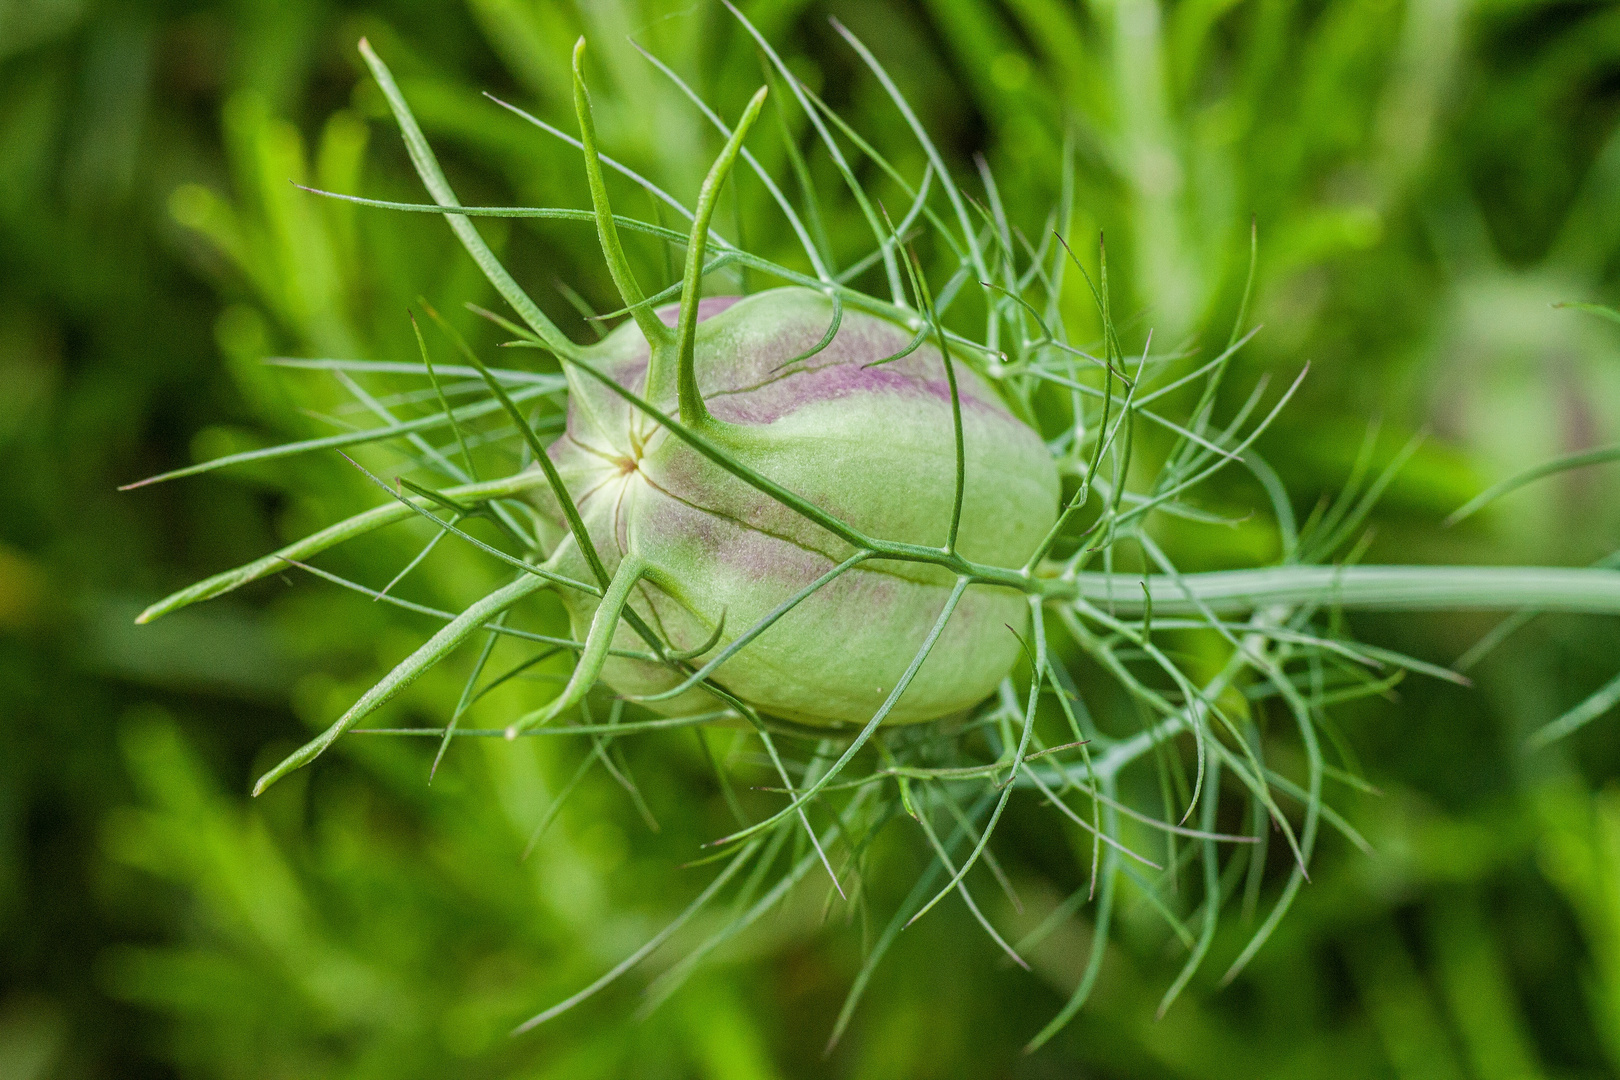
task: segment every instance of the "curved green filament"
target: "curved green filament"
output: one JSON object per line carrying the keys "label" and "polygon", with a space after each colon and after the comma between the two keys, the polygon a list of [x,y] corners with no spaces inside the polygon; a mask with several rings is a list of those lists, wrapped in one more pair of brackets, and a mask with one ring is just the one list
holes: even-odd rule
{"label": "curved green filament", "polygon": [[373,686],[330,727],[259,778],[252,791],[256,797],[278,780],[320,756],[331,744],[365,717],[388,701],[490,620],[525,597],[550,583],[542,578],[525,574],[510,584],[486,596],[467,608]]}
{"label": "curved green filament", "polygon": [[726,613],[723,611],[708,639],[695,648],[688,650],[671,650],[666,654],[669,660],[681,663],[697,659],[711,650],[717,645],[724,635],[726,618]]}
{"label": "curved green filament", "polygon": [[928,634],[908,666],[882,704],[837,759],[819,779],[800,792],[790,804],[759,822],[712,842],[710,846],[719,847],[744,839],[770,827],[815,798],[842,770],[866,743],[908,688],[940,637],[969,585],[968,578],[959,577]]}
{"label": "curved green filament", "polygon": [[[534,331],[548,348],[559,355],[576,356],[580,351],[551,321],[515,281],[487,245],[473,224],[463,215],[448,213],[444,217],[491,284]],[[459,208],[459,203],[388,68],[365,40],[359,42],[359,50],[385,96],[399,126],[414,166],[436,203],[447,208]]]}
{"label": "curved green filament", "polygon": [[[137,624],[145,624],[191,604],[215,598],[252,582],[284,570],[288,562],[295,563],[351,539],[408,518],[428,500],[407,496],[397,501],[383,504],[329,526],[244,565],[212,576],[167,596],[146,608],[135,620]],[[516,495],[545,483],[543,476],[526,472],[494,480],[448,488],[441,494],[472,501]]]}
{"label": "curved green filament", "polygon": [[526,729],[546,724],[580,701],[596,682],[607,659],[620,619],[625,613],[635,585],[646,571],[646,564],[639,558],[627,557],[621,561],[596,609],[580,656],[570,680],[558,696],[541,709],[521,717],[506,729],[507,738],[515,738]]}
{"label": "curved green filament", "polygon": [[[772,276],[781,281],[840,296],[846,305],[909,326],[916,321],[916,313],[908,307],[864,294],[846,283],[846,279],[869,264],[857,264],[830,282],[792,269],[781,264],[724,243],[711,229],[710,236],[723,251],[704,270],[705,275],[732,263]],[[546,207],[442,207],[436,204],[386,201],[303,187],[312,194],[375,209],[460,216],[595,222],[595,212],[570,208]],[[616,227],[671,242],[686,243],[689,234],[621,214],[613,214]],[[989,351],[981,344],[948,328],[944,331],[955,346],[989,356]],[[279,361],[283,366],[308,366],[306,361],[289,361],[284,358]],[[601,313],[597,318],[607,319],[629,310]],[[647,298],[655,306],[667,290]],[[527,382],[537,377],[527,372],[517,373]],[[600,157],[607,164],[611,159]]]}
{"label": "curved green filament", "polygon": [[833,308],[830,322],[822,337],[808,349],[774,367],[772,373],[779,372],[799,362],[810,359],[826,349],[832,342],[840,329],[843,312],[843,301],[838,292],[834,291],[829,293]]}
{"label": "curved green filament", "polygon": [[[401,610],[432,618],[448,623],[456,618],[456,613],[413,602],[370,588],[310,564],[289,559],[286,563],[322,580]],[[584,643],[565,638],[536,633],[507,626],[499,622],[494,622],[483,627],[492,637],[507,637],[514,640],[530,642],[576,653],[583,649]],[[660,658],[649,651],[614,649],[609,652],[614,656],[657,663]]]}
{"label": "curved green filament", "polygon": [[933,332],[933,328],[925,322],[916,332],[913,338],[901,350],[889,355],[862,365],[863,370],[883,365],[901,359],[912,354],[925,343],[929,334]]}
{"label": "curved green filament", "polygon": [[[769,193],[798,239],[816,276],[825,281],[832,280],[821,253],[800,217],[769,173],[745,147],[740,154]],[[732,132],[708,104],[670,67],[631,38],[629,43],[637,52],[673,83],[723,136],[729,138]],[[790,138],[786,143],[790,161],[795,162],[795,171],[803,170],[803,162]],[[809,204],[812,217],[820,232],[814,201]]]}
{"label": "curved green filament", "polygon": [[951,401],[954,450],[954,489],[952,513],[943,552],[948,555],[955,552],[965,494],[965,442],[960,395],[952,356],[935,307],[934,300],[915,252],[910,249],[906,250],[906,268],[925,320],[925,324],[933,327],[940,349]]}
{"label": "curved green filament", "polygon": [[[497,403],[485,401],[453,409],[453,416],[440,412],[401,422],[230,454],[152,476],[120,487],[120,491],[133,490],[150,485],[214,471],[236,465],[273,460],[313,451],[360,445],[439,428],[486,415],[500,408]],[[562,388],[551,384],[552,376],[531,381],[513,394],[514,400],[531,400]],[[316,366],[320,361],[290,363],[283,366]]]}
{"label": "curved green filament", "polygon": [[566,999],[534,1016],[513,1029],[512,1035],[522,1034],[569,1010],[607,986],[662,945],[723,889],[728,882],[751,861],[764,841],[758,840],[744,846],[731,860],[723,871],[674,919],[644,944],[587,987]]}
{"label": "curved green filament", "polygon": [[722,0],[729,12],[753,39],[799,104],[817,133],[833,165],[845,182],[880,246],[891,293],[897,305],[901,302],[903,292],[893,251],[882,246],[883,231],[878,212],[841,150],[808,98],[808,93],[769,41],[731,0]]}
{"label": "curved green filament", "polygon": [[1047,663],[1045,633],[1040,602],[1032,597],[1029,601],[1032,620],[1032,636],[1035,642],[1035,655],[1029,658],[1032,662],[1032,679],[1020,737],[1010,763],[1010,773],[1000,786],[1000,793],[989,820],[967,858],[940,890],[911,916],[905,925],[909,926],[921,918],[962,882],[966,875],[983,853],[1012,794],[1012,782],[1023,768],[1032,733]]}
{"label": "curved green filament", "polygon": [[1620,461],[1620,444],[1564,456],[1529,468],[1492,485],[1447,517],[1442,524],[1450,527],[1471,516],[1493,501],[1539,479],[1572,469],[1591,465]]}
{"label": "curved green filament", "polygon": [[[508,554],[472,536],[449,521],[440,518],[410,500],[399,491],[349,457],[348,460],[367,480],[413,512],[429,521],[444,534],[451,534],[518,570],[560,585],[599,595],[601,590],[587,582],[583,582],[555,573],[545,566],[535,565]],[[442,496],[435,498],[434,493],[412,484],[413,493],[436,502],[442,502]],[[403,478],[397,478],[403,484]]]}
{"label": "curved green filament", "polygon": [[[629,700],[644,703],[668,700],[697,686],[715,672],[725,662],[769,628],[805,599],[833,580],[871,557],[871,551],[859,550],[847,559],[800,590],[761,618],[743,634],[731,642],[717,655],[674,687],[661,692],[645,695],[629,695]],[[694,659],[705,654],[712,647],[712,643],[702,649],[688,654],[672,654],[672,658]]]}
{"label": "curved green filament", "polygon": [[[676,330],[677,352],[677,382],[679,417],[689,426],[699,426],[710,420],[695,377],[695,335],[698,303],[701,296],[703,262],[708,230],[723,185],[740,151],[744,139],[758,117],[768,90],[762,86],[753,96],[720,154],[712,166],[701,187],[687,253],[681,304]],[[658,397],[658,370],[661,366],[655,353],[649,372],[649,392],[655,401]]]}
{"label": "curved green filament", "polygon": [[495,375],[470,348],[463,353],[483,379],[526,441],[565,517],[571,533],[587,562],[597,583],[604,589],[608,586],[609,577],[572,496],[532,427]]}
{"label": "curved green filament", "polygon": [[959,191],[953,182],[941,156],[916,115],[887,72],[863,42],[834,17],[830,20],[835,30],[847,41],[877,78],[899,111],[941,179],[941,185],[956,214],[974,269],[980,281],[990,277]]}
{"label": "curved green filament", "polygon": [[[1003,952],[1015,963],[1026,971],[1031,970],[1029,965],[1012,945],[1008,944],[983,914],[962,879],[962,875],[930,823],[928,813],[917,813],[908,796],[902,795],[908,805],[908,812],[922,829],[935,857],[953,875],[945,891],[956,890],[974,918]],[[900,783],[905,784],[903,776]]]}
{"label": "curved green filament", "polygon": [[584,80],[583,67],[586,40],[582,35],[575,44],[572,59],[574,101],[584,155],[588,183],[600,244],[615,286],[644,336],[654,347],[669,342],[670,331],[651,309],[622,248],[607,193],[596,143],[596,134],[589,93]]}

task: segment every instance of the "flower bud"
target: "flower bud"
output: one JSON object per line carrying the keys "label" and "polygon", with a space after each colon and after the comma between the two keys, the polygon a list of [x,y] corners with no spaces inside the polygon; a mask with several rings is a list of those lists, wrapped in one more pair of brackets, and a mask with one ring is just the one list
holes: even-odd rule
{"label": "flower bud", "polygon": [[[807,288],[782,288],[741,298],[713,297],[701,301],[695,348],[696,380],[713,422],[702,433],[731,457],[872,538],[942,548],[947,542],[955,497],[956,457],[950,386],[939,350],[931,343],[883,364],[910,344],[913,332],[876,315],[845,309],[833,340],[811,355],[834,319],[831,300]],[[609,574],[628,556],[647,566],[629,605],[677,651],[694,651],[715,640],[698,665],[856,552],[852,545],[726,470],[592,376],[572,369],[566,432],[549,451]],[[860,563],[814,591],[715,670],[713,680],[766,714],[804,723],[866,723],[880,707],[929,635],[956,581],[949,571],[935,564],[874,558]],[[1026,562],[1056,520],[1060,482],[1040,435],[1013,414],[988,383],[958,358],[954,365],[964,433],[965,481],[956,551],[973,562],[1016,569]],[[927,721],[967,708],[990,694],[1018,658],[1028,618],[1026,598],[1012,589],[976,584],[968,588],[916,677],[888,715],[889,722]],[[649,346],[636,324],[628,321],[590,351],[585,362],[638,396],[648,393]],[[601,674],[621,695],[653,695],[679,685],[679,676],[661,664],[614,655]],[[590,568],[553,504],[553,569],[590,581]],[[563,590],[577,636],[584,636],[599,599],[574,590]],[[695,689],[651,705],[666,714],[715,708],[714,698]],[[648,646],[620,622],[613,648],[645,651]],[[672,417],[678,409],[672,392],[649,403]]]}

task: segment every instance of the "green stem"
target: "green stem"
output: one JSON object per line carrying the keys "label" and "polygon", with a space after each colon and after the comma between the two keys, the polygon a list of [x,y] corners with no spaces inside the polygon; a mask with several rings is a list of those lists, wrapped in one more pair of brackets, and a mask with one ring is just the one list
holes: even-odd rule
{"label": "green stem", "polygon": [[1601,568],[1422,566],[1290,566],[1259,569],[1139,577],[1135,575],[1080,573],[1068,582],[1053,581],[1046,594],[1053,598],[1077,597],[1112,607],[1119,614],[1139,614],[1149,596],[1157,614],[1196,614],[1202,605],[1219,614],[1239,613],[1273,605],[1324,603],[1354,611],[1423,611],[1508,610],[1533,606],[1551,611],[1596,614],[1620,614],[1620,570]]}

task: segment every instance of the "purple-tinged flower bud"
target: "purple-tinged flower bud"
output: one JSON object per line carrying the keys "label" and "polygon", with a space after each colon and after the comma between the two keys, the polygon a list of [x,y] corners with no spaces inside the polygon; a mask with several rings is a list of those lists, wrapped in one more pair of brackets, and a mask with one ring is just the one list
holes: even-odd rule
{"label": "purple-tinged flower bud", "polygon": [[[931,343],[882,365],[911,342],[911,331],[875,315],[845,309],[834,339],[814,354],[832,319],[832,303],[813,289],[783,288],[741,298],[703,299],[695,347],[695,377],[715,424],[705,429],[734,459],[874,539],[943,548],[955,498],[955,447],[950,389],[940,352]],[[715,640],[700,664],[856,552],[848,542],[727,471],[588,373],[571,370],[567,431],[549,450],[609,574],[628,557],[646,565],[628,605],[678,650],[696,651]],[[713,671],[715,682],[765,713],[805,723],[867,722],[891,692],[937,620],[956,579],[936,564],[876,558],[860,563],[813,592]],[[1055,521],[1060,489],[1054,465],[1039,435],[1011,412],[990,385],[959,360],[954,366],[962,412],[966,481],[956,551],[976,563],[1016,569],[1025,563]],[[894,722],[926,721],[966,708],[987,696],[1014,665],[1028,618],[1026,598],[1010,588],[970,585],[914,681],[888,716]],[[584,361],[636,395],[647,394],[648,343],[632,321],[593,348]],[[603,667],[603,678],[623,695],[654,695],[680,684],[663,665],[615,655]],[[588,565],[554,505],[553,569],[589,581]],[[578,635],[584,636],[599,602],[592,595],[563,590]],[[671,714],[714,708],[712,697],[695,689],[651,705]],[[613,648],[645,651],[646,645],[621,622]],[[677,407],[672,394],[649,403],[672,416]],[[659,314],[673,325],[673,308]]]}

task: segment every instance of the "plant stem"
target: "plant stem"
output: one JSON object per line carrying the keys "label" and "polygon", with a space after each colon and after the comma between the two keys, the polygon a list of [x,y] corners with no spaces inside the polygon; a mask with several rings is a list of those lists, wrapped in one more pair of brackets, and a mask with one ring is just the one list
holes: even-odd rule
{"label": "plant stem", "polygon": [[1164,614],[1196,614],[1200,603],[1218,613],[1239,613],[1274,604],[1328,603],[1346,610],[1371,611],[1507,610],[1532,606],[1551,611],[1597,614],[1620,614],[1620,571],[1605,568],[1420,566],[1289,566],[1272,568],[1187,574],[1174,579],[1166,575],[1078,574],[1068,581],[1056,580],[1047,594],[1055,599],[1071,596],[1112,605],[1118,613],[1138,612],[1150,596],[1155,611]]}

